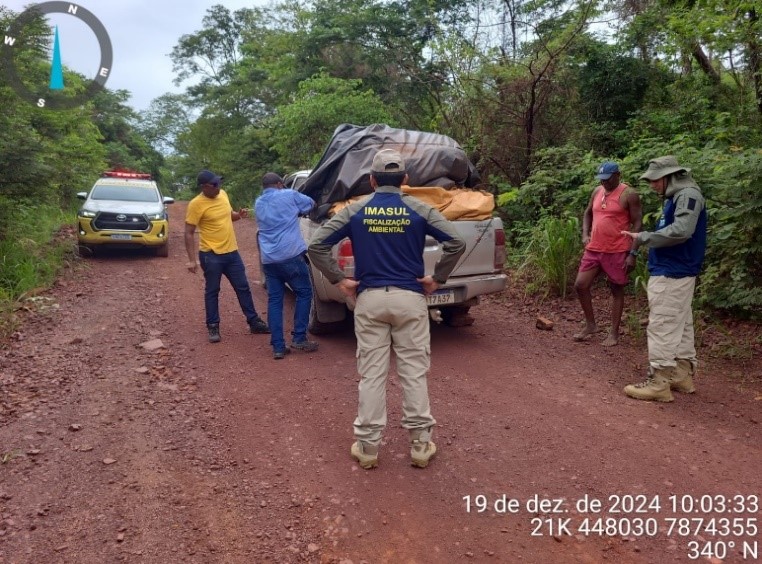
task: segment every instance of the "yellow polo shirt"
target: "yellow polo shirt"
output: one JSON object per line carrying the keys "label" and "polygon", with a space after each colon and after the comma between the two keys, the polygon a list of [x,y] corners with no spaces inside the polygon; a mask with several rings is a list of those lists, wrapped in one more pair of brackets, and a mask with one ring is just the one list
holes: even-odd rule
{"label": "yellow polo shirt", "polygon": [[190,201],[186,214],[186,223],[196,226],[199,233],[199,246],[201,251],[211,251],[218,255],[238,250],[231,214],[232,208],[225,190],[221,190],[215,198],[208,198],[202,192]]}

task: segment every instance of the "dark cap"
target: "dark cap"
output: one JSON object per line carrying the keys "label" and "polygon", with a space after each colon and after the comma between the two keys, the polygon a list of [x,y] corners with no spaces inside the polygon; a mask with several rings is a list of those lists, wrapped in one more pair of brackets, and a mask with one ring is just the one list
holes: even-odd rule
{"label": "dark cap", "polygon": [[405,163],[399,152],[391,149],[382,149],[377,152],[373,159],[371,167],[371,172],[380,173],[401,173],[405,172]]}
{"label": "dark cap", "polygon": [[607,180],[614,174],[620,172],[619,168],[617,164],[613,162],[608,161],[601,164],[597,171],[596,178],[600,180]]}
{"label": "dark cap", "polygon": [[210,184],[219,185],[222,181],[222,177],[216,175],[212,172],[208,170],[202,170],[197,177],[197,186],[201,186],[205,184]]}
{"label": "dark cap", "polygon": [[263,177],[262,182],[262,186],[265,187],[275,186],[278,184],[283,182],[283,179],[277,174],[273,172],[267,172]]}

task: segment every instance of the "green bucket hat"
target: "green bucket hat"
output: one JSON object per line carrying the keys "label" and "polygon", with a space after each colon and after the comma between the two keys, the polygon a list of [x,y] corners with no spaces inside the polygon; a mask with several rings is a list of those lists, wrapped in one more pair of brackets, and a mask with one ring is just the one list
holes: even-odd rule
{"label": "green bucket hat", "polygon": [[680,166],[677,160],[674,156],[669,155],[654,159],[649,161],[649,165],[647,171],[639,177],[641,180],[646,179],[644,180],[654,181],[669,175],[679,172],[690,172],[690,169]]}

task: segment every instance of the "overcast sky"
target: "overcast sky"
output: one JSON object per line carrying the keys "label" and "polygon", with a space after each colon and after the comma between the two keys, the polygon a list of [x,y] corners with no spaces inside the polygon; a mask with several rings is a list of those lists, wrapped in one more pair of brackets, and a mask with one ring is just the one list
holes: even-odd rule
{"label": "overcast sky", "polygon": [[[184,0],[84,0],[76,4],[92,12],[104,25],[111,39],[114,54],[113,67],[106,85],[110,89],[124,89],[131,92],[130,105],[137,110],[146,110],[151,100],[167,92],[180,92],[185,88],[174,86],[171,60],[168,56],[182,35],[200,30],[202,19],[211,5],[220,4],[233,11],[241,8],[267,5],[265,0],[220,0],[216,1]],[[75,17],[65,14],[55,14],[48,17],[51,26],[59,27],[59,40],[63,64],[89,77],[94,77],[101,59],[96,39],[90,29]],[[19,13],[31,5],[42,3],[23,0],[0,0],[0,5]]]}

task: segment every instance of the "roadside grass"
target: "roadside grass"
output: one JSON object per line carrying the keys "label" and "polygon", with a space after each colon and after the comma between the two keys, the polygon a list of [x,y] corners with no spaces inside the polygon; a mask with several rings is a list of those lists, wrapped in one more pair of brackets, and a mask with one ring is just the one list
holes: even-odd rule
{"label": "roadside grass", "polygon": [[72,264],[76,257],[76,240],[71,237],[70,215],[54,206],[39,206],[31,212],[27,210],[17,216],[12,224],[5,231],[5,237],[0,243],[0,338],[8,337],[17,327],[18,321],[16,313],[21,307],[24,301],[35,296],[51,286],[61,269]]}
{"label": "roadside grass", "polygon": [[646,342],[646,330],[647,324],[643,324],[643,320],[647,318],[648,312],[643,310],[636,305],[634,305],[625,309],[623,317],[623,324],[629,336],[633,343],[642,344]]}
{"label": "roadside grass", "polygon": [[519,278],[524,281],[527,294],[532,295],[541,294],[545,297],[554,296],[566,297],[575,278],[578,264],[582,251],[579,222],[576,218],[560,218],[544,217],[534,226],[523,231],[519,236],[519,243],[512,261]]}

